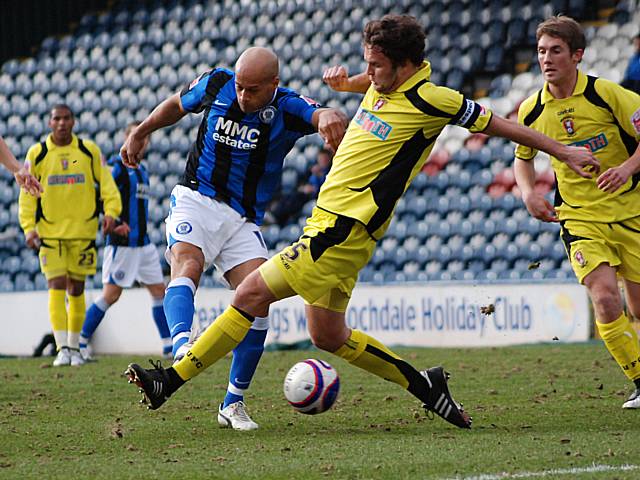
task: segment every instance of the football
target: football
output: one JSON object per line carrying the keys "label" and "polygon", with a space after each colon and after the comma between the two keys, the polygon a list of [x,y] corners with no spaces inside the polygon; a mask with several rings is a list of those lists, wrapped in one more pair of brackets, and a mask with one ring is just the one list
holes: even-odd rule
{"label": "football", "polygon": [[331,408],[337,398],[340,386],[339,377],[336,370],[329,364],[321,360],[315,359],[306,359],[295,364],[286,375],[284,383],[284,395],[292,407],[299,412],[311,415],[321,413]]}

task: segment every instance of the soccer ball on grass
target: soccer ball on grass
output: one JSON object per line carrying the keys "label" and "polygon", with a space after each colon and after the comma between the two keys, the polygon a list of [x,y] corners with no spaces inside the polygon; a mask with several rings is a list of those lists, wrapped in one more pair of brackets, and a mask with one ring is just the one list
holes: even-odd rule
{"label": "soccer ball on grass", "polygon": [[307,359],[295,364],[286,375],[284,383],[284,394],[291,406],[298,412],[311,415],[321,413],[329,409],[334,403],[337,397],[340,386],[339,376],[334,368],[326,362],[316,359]]}

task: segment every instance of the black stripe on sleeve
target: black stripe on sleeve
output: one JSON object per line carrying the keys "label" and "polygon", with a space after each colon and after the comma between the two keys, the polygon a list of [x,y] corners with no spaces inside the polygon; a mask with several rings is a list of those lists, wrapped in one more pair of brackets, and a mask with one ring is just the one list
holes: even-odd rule
{"label": "black stripe on sleeve", "polygon": [[525,118],[523,122],[525,126],[529,127],[542,113],[544,109],[544,105],[542,103],[541,98],[542,90],[539,90],[536,101],[534,107]]}
{"label": "black stripe on sleeve", "polygon": [[40,143],[41,147],[41,151],[40,152],[37,156],[34,161],[34,165],[36,165],[42,161],[46,156],[48,152],[48,148],[45,141],[41,142]]}
{"label": "black stripe on sleeve", "polygon": [[412,88],[405,92],[405,96],[413,106],[427,115],[444,118],[452,118],[454,115],[439,109],[426,101],[419,95],[418,90],[422,85],[426,83],[426,80],[422,80],[412,87]]}
{"label": "black stripe on sleeve", "polygon": [[312,124],[308,123],[298,116],[291,113],[285,111],[283,114],[283,119],[285,128],[290,131],[301,133],[303,135],[309,135],[315,133],[315,129]]}

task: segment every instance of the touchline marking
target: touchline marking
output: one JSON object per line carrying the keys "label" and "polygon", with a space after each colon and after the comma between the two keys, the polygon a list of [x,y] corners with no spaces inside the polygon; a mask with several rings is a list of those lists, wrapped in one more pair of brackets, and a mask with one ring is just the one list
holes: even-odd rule
{"label": "touchline marking", "polygon": [[618,465],[613,465],[593,464],[592,466],[545,470],[536,472],[503,473],[493,474],[480,474],[482,475],[448,477],[441,480],[493,480],[512,479],[537,478],[561,475],[573,475],[587,473],[616,472],[637,470],[640,469],[640,465],[632,465],[628,464]]}

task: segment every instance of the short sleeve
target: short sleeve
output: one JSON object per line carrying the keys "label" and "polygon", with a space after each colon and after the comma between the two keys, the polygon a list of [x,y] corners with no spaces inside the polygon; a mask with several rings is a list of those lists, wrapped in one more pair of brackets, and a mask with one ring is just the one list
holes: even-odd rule
{"label": "short sleeve", "polygon": [[200,75],[189,84],[184,87],[180,93],[180,98],[182,106],[186,111],[194,113],[200,113],[205,107],[205,102],[207,85],[212,72],[207,72]]}
{"label": "short sleeve", "polygon": [[316,110],[323,108],[321,104],[310,98],[296,93],[292,93],[281,100],[280,105],[284,112],[285,129],[305,135],[315,133],[316,129],[313,125],[312,120],[313,115]]}
{"label": "short sleeve", "polygon": [[430,84],[426,84],[415,92],[408,92],[407,95],[412,104],[425,113],[432,116],[448,118],[448,124],[459,126],[467,129],[472,132],[481,132],[486,129],[492,116],[492,112],[473,100],[467,98],[463,95],[455,90],[446,87],[436,86]]}

